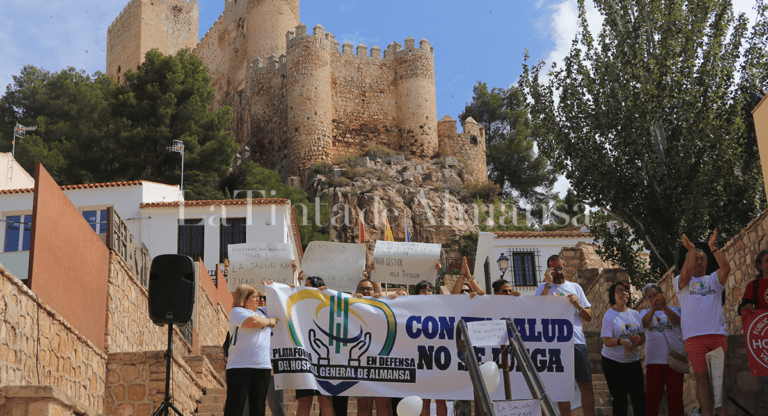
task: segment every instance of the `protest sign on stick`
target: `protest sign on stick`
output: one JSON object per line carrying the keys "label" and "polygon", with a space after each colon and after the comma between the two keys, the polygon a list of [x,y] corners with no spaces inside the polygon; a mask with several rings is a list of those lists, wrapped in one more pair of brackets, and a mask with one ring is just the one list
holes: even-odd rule
{"label": "protest sign on stick", "polygon": [[424,243],[379,241],[376,244],[373,257],[374,269],[372,279],[381,282],[407,284],[415,284],[425,279],[434,284],[437,272],[435,265],[439,262],[441,245]]}
{"label": "protest sign on stick", "polygon": [[314,241],[307,246],[302,259],[302,269],[304,277],[316,276],[321,277],[329,288],[340,291],[354,292],[365,268],[366,248],[365,244],[342,243]]}
{"label": "protest sign on stick", "polygon": [[758,310],[753,312],[742,312],[742,321],[744,330],[745,342],[747,348],[750,371],[753,376],[761,376],[768,375],[768,310]]}
{"label": "protest sign on stick", "polygon": [[289,243],[246,243],[242,244],[229,244],[228,253],[231,263],[228,270],[227,283],[229,292],[233,292],[238,285],[245,284],[253,286],[260,292],[264,292],[264,285],[261,281],[272,280],[281,283],[294,283],[293,278],[292,260],[293,246]]}

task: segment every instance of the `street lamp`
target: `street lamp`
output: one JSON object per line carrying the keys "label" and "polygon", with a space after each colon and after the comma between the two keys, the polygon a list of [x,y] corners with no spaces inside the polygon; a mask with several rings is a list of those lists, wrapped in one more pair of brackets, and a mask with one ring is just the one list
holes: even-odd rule
{"label": "street lamp", "polygon": [[501,253],[501,254],[497,261],[497,264],[501,272],[501,276],[500,279],[503,279],[506,271],[508,269],[509,263],[509,258],[504,255],[504,253]]}

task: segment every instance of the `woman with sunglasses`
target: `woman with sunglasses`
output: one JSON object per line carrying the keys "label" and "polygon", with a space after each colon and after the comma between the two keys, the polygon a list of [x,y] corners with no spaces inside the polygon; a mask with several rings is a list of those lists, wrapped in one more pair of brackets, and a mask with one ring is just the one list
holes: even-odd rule
{"label": "woman with sunglasses", "polygon": [[644,376],[639,353],[637,347],[645,343],[645,336],[642,320],[638,312],[628,307],[630,296],[630,287],[629,283],[618,281],[609,288],[609,301],[612,306],[606,311],[602,323],[601,336],[603,341],[602,356],[602,366],[609,391],[613,399],[612,407],[614,416],[624,416],[628,414],[628,396],[631,401],[633,409],[635,415],[646,415],[646,410],[644,392]]}
{"label": "woman with sunglasses", "polygon": [[271,369],[270,352],[270,327],[274,327],[279,321],[275,318],[269,318],[257,309],[259,296],[255,288],[248,285],[238,285],[233,295],[233,308],[230,313],[229,328],[231,339],[226,369],[227,385],[227,396],[225,406],[225,416],[242,416],[247,398],[251,416],[264,416]]}
{"label": "woman with sunglasses", "polygon": [[466,257],[464,257],[462,263],[462,271],[452,289],[451,294],[470,294],[471,299],[476,295],[485,295],[486,291],[482,289],[469,270],[469,269]]}

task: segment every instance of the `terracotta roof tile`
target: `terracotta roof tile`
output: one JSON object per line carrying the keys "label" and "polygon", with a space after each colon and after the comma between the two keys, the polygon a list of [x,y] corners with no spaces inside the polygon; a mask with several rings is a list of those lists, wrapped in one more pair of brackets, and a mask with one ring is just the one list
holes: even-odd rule
{"label": "terracotta roof tile", "polygon": [[[147,183],[162,185],[172,187],[176,187],[176,185],[171,185],[155,182],[143,180],[137,181],[125,181],[117,182],[97,183],[70,185],[59,186],[63,191],[70,190],[106,188],[122,187],[131,186],[138,186]],[[33,193],[35,188],[24,188],[22,189],[18,189],[0,190],[0,194]]]}
{"label": "terracotta roof tile", "polygon": [[495,238],[593,238],[593,234],[577,231],[557,230],[559,231],[516,231],[494,232],[496,234]]}
{"label": "terracotta roof tile", "polygon": [[[248,199],[231,199],[229,200],[206,200],[184,201],[184,207],[196,207],[217,205],[234,206],[246,206]],[[290,199],[274,198],[254,198],[250,200],[252,205],[282,205],[291,204]],[[180,202],[178,201],[168,201],[166,202],[158,202],[144,203],[140,204],[140,208],[174,208],[179,206]]]}

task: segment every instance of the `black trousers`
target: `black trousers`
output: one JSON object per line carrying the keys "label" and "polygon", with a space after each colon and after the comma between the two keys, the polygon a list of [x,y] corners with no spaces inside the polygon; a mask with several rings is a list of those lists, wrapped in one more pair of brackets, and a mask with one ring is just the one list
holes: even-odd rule
{"label": "black trousers", "polygon": [[635,415],[646,415],[643,370],[639,360],[629,363],[622,363],[609,359],[605,357],[601,357],[603,370],[609,391],[613,399],[612,410],[613,408],[613,416],[626,416],[628,413],[628,396],[631,401]]}
{"label": "black trousers", "polygon": [[227,383],[227,395],[224,414],[226,416],[242,416],[247,398],[249,403],[250,416],[265,416],[266,399],[270,378],[271,369],[236,368],[236,369],[226,369]]}

